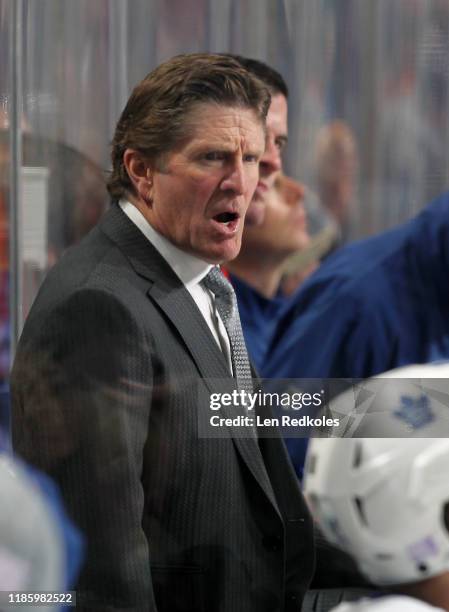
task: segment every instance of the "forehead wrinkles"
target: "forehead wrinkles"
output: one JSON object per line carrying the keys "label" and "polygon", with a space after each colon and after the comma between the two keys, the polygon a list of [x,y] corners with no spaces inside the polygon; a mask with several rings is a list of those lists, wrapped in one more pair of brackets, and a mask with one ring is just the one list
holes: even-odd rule
{"label": "forehead wrinkles", "polygon": [[[187,116],[184,126],[187,139],[193,139],[192,145],[200,141],[211,144],[227,144],[240,147],[240,143],[245,143],[250,146],[254,146],[260,140],[263,148],[265,135],[264,126],[250,109],[230,108],[213,105],[202,105]],[[183,144],[187,144],[185,138]]]}

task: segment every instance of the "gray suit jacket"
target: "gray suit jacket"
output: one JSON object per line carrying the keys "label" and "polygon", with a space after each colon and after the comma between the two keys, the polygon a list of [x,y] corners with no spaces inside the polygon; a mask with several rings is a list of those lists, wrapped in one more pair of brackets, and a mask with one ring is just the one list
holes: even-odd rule
{"label": "gray suit jacket", "polygon": [[79,609],[175,612],[267,612],[277,610],[298,611],[314,567],[312,524],[283,444],[276,431],[272,438],[259,440],[242,438],[234,428],[223,428],[220,439],[201,438],[198,434],[198,420],[208,417],[209,408],[200,398],[217,390],[209,379],[220,379],[227,390],[235,388],[225,360],[194,301],[169,266],[117,205],[113,205],[99,225],[76,247],[69,251],[47,276],[28,318],[17,351],[12,377],[13,417],[13,441],[16,452],[58,480],[70,513],[87,537],[87,559],[77,588]]}

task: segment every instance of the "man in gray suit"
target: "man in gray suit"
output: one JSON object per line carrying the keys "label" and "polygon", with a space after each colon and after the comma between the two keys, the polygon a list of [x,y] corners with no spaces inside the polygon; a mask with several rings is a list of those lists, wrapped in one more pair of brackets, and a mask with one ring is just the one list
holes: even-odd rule
{"label": "man in gray suit", "polygon": [[238,255],[245,213],[258,181],[258,164],[264,150],[266,114],[270,97],[263,85],[229,57],[198,54],[174,58],[158,67],[135,88],[119,120],[112,146],[113,171],[108,186],[114,203],[99,225],[55,266],[44,283],[26,323],[17,352],[12,379],[13,405],[13,440],[16,451],[58,480],[71,515],[87,536],[88,558],[78,586],[78,608],[85,610],[128,610],[170,612],[268,612],[282,610],[298,612],[314,566],[311,521],[280,437],[274,429],[270,438],[257,440],[252,429],[242,434],[231,425],[222,427],[218,439],[199,435],[200,424],[209,417],[209,406],[200,400],[216,390],[211,379],[219,379],[227,389],[238,389],[246,354],[238,341],[242,333],[219,307],[219,293],[205,286],[216,265]]}

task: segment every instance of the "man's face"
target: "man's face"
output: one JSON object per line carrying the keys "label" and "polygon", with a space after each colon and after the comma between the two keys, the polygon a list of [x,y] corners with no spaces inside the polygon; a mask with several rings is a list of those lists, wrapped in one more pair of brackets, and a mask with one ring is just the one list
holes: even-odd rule
{"label": "man's face", "polygon": [[307,246],[310,240],[307,231],[307,225],[304,204],[305,189],[302,184],[288,177],[280,175],[272,189],[265,195],[265,214],[262,224],[258,226],[245,226],[243,249],[244,253],[264,259],[281,263],[284,259]]}
{"label": "man's face", "polygon": [[152,169],[151,205],[146,212],[146,218],[154,228],[179,248],[211,263],[218,263],[235,258],[240,250],[244,218],[258,181],[259,173],[259,162],[264,150],[265,135],[263,125],[252,110],[208,104],[200,104],[194,108],[186,118],[186,132],[188,136],[172,151],[165,156],[162,169]]}
{"label": "man's face", "polygon": [[247,226],[252,225],[261,225],[265,212],[265,201],[267,193],[273,186],[276,179],[280,174],[282,167],[282,151],[287,141],[287,114],[288,112],[287,101],[284,95],[280,94],[274,94],[271,103],[267,116],[267,125],[266,144],[265,151],[260,162],[260,174],[258,184],[252,201],[248,210],[245,222]]}

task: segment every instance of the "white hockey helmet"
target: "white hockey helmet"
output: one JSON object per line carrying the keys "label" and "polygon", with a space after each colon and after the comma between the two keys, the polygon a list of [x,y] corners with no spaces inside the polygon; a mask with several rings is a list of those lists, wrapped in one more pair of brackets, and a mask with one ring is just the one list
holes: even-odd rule
{"label": "white hockey helmet", "polygon": [[329,414],[340,423],[330,431],[332,437],[402,437],[406,438],[421,437],[449,437],[449,362],[437,364],[417,365],[402,367],[363,381],[355,381],[345,392],[334,396],[328,404]]}
{"label": "white hockey helmet", "polygon": [[[442,408],[434,404],[446,403],[444,390],[435,387],[430,379],[446,375],[449,379],[447,365],[403,367],[387,377],[413,378],[411,391],[406,380],[383,395],[383,410],[377,409],[379,423],[398,410],[398,400],[402,397],[414,397],[425,404],[425,419],[415,415],[409,421],[419,423],[418,433],[411,428],[408,438],[385,438],[311,439],[308,451],[305,475],[305,491],[315,517],[328,539],[343,548],[355,558],[364,574],[373,582],[382,585],[397,584],[418,581],[449,570],[449,439],[435,437]],[[422,379],[423,384],[416,390],[416,379]],[[391,424],[398,420],[393,415]],[[423,393],[430,385],[430,391]],[[400,410],[408,409],[406,404]]]}

